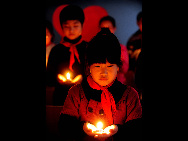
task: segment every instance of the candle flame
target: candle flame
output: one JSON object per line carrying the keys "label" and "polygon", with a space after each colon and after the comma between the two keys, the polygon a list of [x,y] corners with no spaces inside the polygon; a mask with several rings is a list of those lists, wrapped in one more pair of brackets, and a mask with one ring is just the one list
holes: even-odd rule
{"label": "candle flame", "polygon": [[87,123],[87,128],[92,130],[92,133],[99,134],[110,134],[110,130],[113,129],[115,129],[115,125],[113,125],[106,127],[103,131],[102,126],[103,128],[103,123],[102,122],[98,122],[96,126],[97,126],[96,128],[93,124]]}
{"label": "candle flame", "polygon": [[97,129],[93,124],[87,123],[87,128],[92,130],[92,132],[96,131]]}
{"label": "candle flame", "polygon": [[97,126],[98,129],[102,129],[103,125],[103,123],[102,122],[98,122],[96,126]]}
{"label": "candle flame", "polygon": [[58,73],[58,78],[64,82],[66,81],[66,79],[63,75],[59,74]]}
{"label": "candle flame", "polygon": [[78,75],[71,81],[74,83],[80,80],[81,78],[82,80],[82,75]]}
{"label": "candle flame", "polygon": [[69,71],[66,75],[68,81],[69,79],[70,81],[70,75]]}
{"label": "candle flame", "polygon": [[115,129],[115,125],[112,125],[107,127],[104,129],[104,131],[107,135],[108,134],[110,133],[110,129]]}

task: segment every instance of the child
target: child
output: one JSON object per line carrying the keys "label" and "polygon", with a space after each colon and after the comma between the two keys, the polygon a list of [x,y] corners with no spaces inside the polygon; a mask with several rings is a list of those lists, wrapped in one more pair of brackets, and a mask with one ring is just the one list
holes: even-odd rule
{"label": "child", "polygon": [[[122,66],[118,72],[117,79],[124,84],[126,84],[126,80],[125,75],[127,72],[129,68],[129,59],[128,52],[126,46],[123,45],[123,44],[119,44],[121,45],[121,56]],[[106,16],[102,18],[101,18],[99,22],[99,26],[100,30],[102,28],[109,28],[110,31],[114,34],[116,30],[116,23],[114,18],[110,16]]]}
{"label": "child", "polygon": [[64,35],[64,36],[60,42],[60,43],[55,46],[51,51],[48,62],[47,69],[47,86],[51,86],[56,88],[55,89],[53,96],[54,96],[54,105],[63,105],[63,99],[65,99],[67,95],[68,89],[75,83],[69,83],[67,84],[59,78],[58,77],[59,74],[63,75],[65,78],[67,73],[71,74],[72,79],[80,75],[82,76],[80,80],[84,77],[85,73],[84,71],[85,69],[85,51],[87,43],[87,42],[83,41],[82,38],[82,31],[83,25],[85,18],[83,10],[79,7],[75,5],[67,5],[61,12],[59,18],[60,16],[60,24],[61,24]]}
{"label": "child", "polygon": [[[142,108],[139,99],[137,91],[133,88],[129,86],[123,84],[116,79],[118,71],[121,65],[121,48],[118,40],[114,34],[110,32],[108,28],[103,28],[89,43],[87,49],[87,59],[90,70],[90,75],[79,84],[72,87],[69,91],[62,110],[60,115],[59,124],[59,130],[61,135],[64,140],[84,140],[89,141],[101,139],[111,140],[115,141],[119,141],[123,140],[130,139],[134,140],[134,137],[141,138],[138,134],[140,131],[140,120],[142,116]],[[106,139],[102,134],[95,138],[86,134],[88,133],[83,131],[84,123],[88,122],[94,124],[98,121],[102,121],[105,127],[110,125],[114,125],[118,128],[118,132],[112,136],[111,132]]]}

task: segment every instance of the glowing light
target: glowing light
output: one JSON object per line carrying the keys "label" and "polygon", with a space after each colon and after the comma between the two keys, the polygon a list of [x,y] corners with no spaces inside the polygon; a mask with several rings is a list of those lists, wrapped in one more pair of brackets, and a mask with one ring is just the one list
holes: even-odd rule
{"label": "glowing light", "polygon": [[96,131],[97,129],[93,124],[87,123],[87,128],[92,130],[92,132]]}
{"label": "glowing light", "polygon": [[102,122],[98,122],[96,126],[97,126],[97,129],[102,129],[103,125],[103,123]]}
{"label": "glowing light", "polygon": [[58,78],[64,82],[67,80],[63,75],[59,74],[58,73]]}
{"label": "glowing light", "polygon": [[[72,83],[76,83],[83,79],[82,75],[77,75],[72,81],[70,72],[66,73],[65,75],[59,74],[58,75],[58,79],[64,82]],[[65,76],[66,74],[66,78]]]}
{"label": "glowing light", "polygon": [[81,78],[82,80],[82,75],[78,75],[71,81],[74,83],[80,80]]}
{"label": "glowing light", "polygon": [[108,130],[113,129],[115,128],[114,124],[113,126],[109,126],[104,129],[105,130],[102,129],[103,125],[103,123],[102,122],[98,122],[96,126],[97,126],[96,128],[93,124],[87,123],[87,128],[92,130],[92,133],[99,134],[110,134],[110,131]]}
{"label": "glowing light", "polygon": [[69,79],[70,81],[70,75],[69,71],[66,75],[68,81]]}
{"label": "glowing light", "polygon": [[115,134],[116,132],[117,134],[118,128],[116,125],[111,125],[107,127],[104,129],[103,128],[103,124],[102,122],[98,122],[95,127],[93,124],[86,122],[83,127],[83,129],[87,135],[88,134],[90,136],[98,137],[99,136],[108,137]]}
{"label": "glowing light", "polygon": [[115,125],[113,125],[106,127],[104,130],[104,131],[106,134],[110,134],[110,130],[113,129],[115,129]]}

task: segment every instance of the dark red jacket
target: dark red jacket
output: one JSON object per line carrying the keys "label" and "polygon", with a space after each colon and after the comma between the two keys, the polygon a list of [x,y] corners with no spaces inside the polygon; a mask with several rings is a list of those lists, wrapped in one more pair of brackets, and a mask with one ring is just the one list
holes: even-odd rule
{"label": "dark red jacket", "polygon": [[[78,130],[82,130],[82,126],[84,122],[88,121],[94,124],[99,120],[103,122],[107,127],[109,125],[108,120],[105,116],[105,114],[102,108],[100,98],[102,91],[98,90],[95,90],[90,87],[86,80],[83,80],[82,84],[79,84],[72,87],[69,91],[69,93],[64,103],[63,110],[62,108],[59,127],[62,129],[61,127],[66,127],[65,124],[74,126],[74,124],[70,124],[75,122],[75,125],[78,125],[79,128],[75,129],[75,135]],[[134,121],[136,119],[140,119],[142,116],[142,108],[137,91],[133,88],[129,86],[121,84],[120,82],[116,80],[111,87],[107,88],[112,94],[116,103],[116,110],[117,108],[116,114],[114,117],[114,124],[118,125],[119,130],[118,131],[118,132],[122,132],[120,130],[125,128],[123,126],[130,121]],[[65,129],[68,131],[70,129]],[[71,131],[73,129],[71,128],[70,128]],[[63,131],[62,133],[66,131],[61,130]],[[60,121],[63,120],[65,121]]]}

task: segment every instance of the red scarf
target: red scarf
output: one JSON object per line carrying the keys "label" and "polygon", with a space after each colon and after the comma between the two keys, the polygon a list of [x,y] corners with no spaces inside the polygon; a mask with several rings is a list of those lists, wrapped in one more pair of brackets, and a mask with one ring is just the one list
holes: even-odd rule
{"label": "red scarf", "polygon": [[75,61],[74,55],[75,56],[76,56],[77,59],[80,64],[80,62],[79,55],[77,50],[76,45],[80,44],[83,40],[82,41],[82,37],[77,43],[73,44],[62,39],[62,40],[59,42],[65,46],[70,48],[69,51],[71,53],[70,58],[69,68],[72,72],[73,71],[72,67]]}
{"label": "red scarf", "polygon": [[111,86],[112,85],[114,81],[108,85],[104,87],[99,85],[95,82],[91,76],[90,74],[87,78],[87,81],[91,88],[98,90],[102,90],[101,99],[102,106],[104,111],[106,115],[109,120],[110,124],[113,124],[113,115],[115,115],[116,109],[115,101],[112,95],[108,90],[107,88]]}

